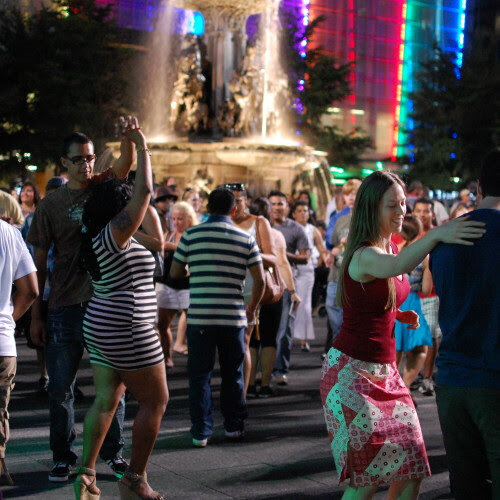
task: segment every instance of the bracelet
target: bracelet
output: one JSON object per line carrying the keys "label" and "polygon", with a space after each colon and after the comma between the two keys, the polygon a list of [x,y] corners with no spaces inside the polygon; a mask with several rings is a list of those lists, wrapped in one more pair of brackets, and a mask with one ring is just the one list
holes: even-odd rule
{"label": "bracelet", "polygon": [[296,291],[294,288],[293,290],[289,290],[290,295],[297,293],[296,292]]}
{"label": "bracelet", "polygon": [[145,147],[137,148],[137,153],[142,152],[146,152],[151,158],[152,154],[152,153],[150,149],[146,146]]}

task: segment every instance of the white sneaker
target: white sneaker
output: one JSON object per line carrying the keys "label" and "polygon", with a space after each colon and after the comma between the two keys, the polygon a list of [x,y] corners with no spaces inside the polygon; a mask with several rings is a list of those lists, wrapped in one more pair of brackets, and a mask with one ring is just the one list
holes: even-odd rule
{"label": "white sneaker", "polygon": [[287,375],[283,374],[277,374],[279,375],[275,375],[274,380],[275,383],[280,386],[284,386],[288,385],[288,382]]}
{"label": "white sneaker", "polygon": [[203,439],[199,440],[194,438],[192,440],[192,444],[194,447],[201,448],[206,447],[208,442],[208,438]]}
{"label": "white sneaker", "polygon": [[424,378],[419,388],[419,392],[425,396],[434,396],[435,393],[434,388],[434,384],[431,378]]}

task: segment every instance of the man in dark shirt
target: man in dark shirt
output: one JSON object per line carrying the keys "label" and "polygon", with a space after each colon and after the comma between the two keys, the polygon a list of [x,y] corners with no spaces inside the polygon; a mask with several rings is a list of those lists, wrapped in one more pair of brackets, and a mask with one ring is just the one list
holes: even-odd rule
{"label": "man in dark shirt", "polygon": [[[287,257],[292,269],[301,264],[306,264],[310,256],[309,244],[306,233],[300,225],[287,217],[289,210],[288,202],[285,194],[279,191],[272,191],[269,195],[269,200],[272,208],[271,212],[273,227],[281,232],[285,239],[287,247],[286,250]],[[292,297],[297,292],[285,290],[283,297],[283,306],[280,324],[277,335],[277,350],[274,371],[274,379],[278,385],[288,385],[287,374],[289,370],[293,330],[293,322],[294,316],[292,304]]]}
{"label": "man in dark shirt", "polygon": [[431,254],[430,266],[438,296],[440,300],[439,321],[443,336],[437,363],[438,368],[436,392],[440,422],[449,463],[450,477],[454,497],[458,500],[500,498],[500,434],[498,422],[500,411],[500,294],[498,284],[500,263],[500,149],[496,149],[487,155],[482,167],[479,180],[479,193],[482,198],[477,210],[467,214],[471,219],[486,222],[486,234],[471,246],[440,244]]}

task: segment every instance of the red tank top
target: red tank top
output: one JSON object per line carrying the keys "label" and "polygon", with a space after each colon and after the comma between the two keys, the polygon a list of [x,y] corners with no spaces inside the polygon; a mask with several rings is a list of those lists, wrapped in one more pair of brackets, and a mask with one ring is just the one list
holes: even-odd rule
{"label": "red tank top", "polygon": [[[348,273],[348,264],[344,270],[344,287],[349,303],[343,308],[343,322],[338,337],[333,343],[333,347],[353,358],[363,361],[381,363],[393,363],[396,359],[396,351],[394,333],[396,310],[392,311],[385,308],[388,297],[388,279],[376,279],[367,283],[363,283],[353,280]],[[396,292],[396,309],[402,304],[409,294],[410,288],[406,275],[401,280],[396,277],[390,278],[394,281]],[[398,253],[397,245],[391,243],[393,253]]]}

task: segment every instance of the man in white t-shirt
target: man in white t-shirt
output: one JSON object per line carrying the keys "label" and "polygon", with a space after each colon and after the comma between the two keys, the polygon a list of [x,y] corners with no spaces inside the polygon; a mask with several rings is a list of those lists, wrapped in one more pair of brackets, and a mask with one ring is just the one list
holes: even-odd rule
{"label": "man in white t-shirt", "polygon": [[[38,287],[36,275],[36,269],[31,256],[22,238],[20,231],[2,220],[0,220],[0,278],[0,468],[0,479],[5,475],[5,482],[12,485],[12,480],[5,465],[5,449],[9,433],[8,414],[7,410],[17,365],[16,359],[17,353],[14,335],[15,327],[15,321],[25,313],[38,295]],[[13,282],[16,290],[11,294]]]}

